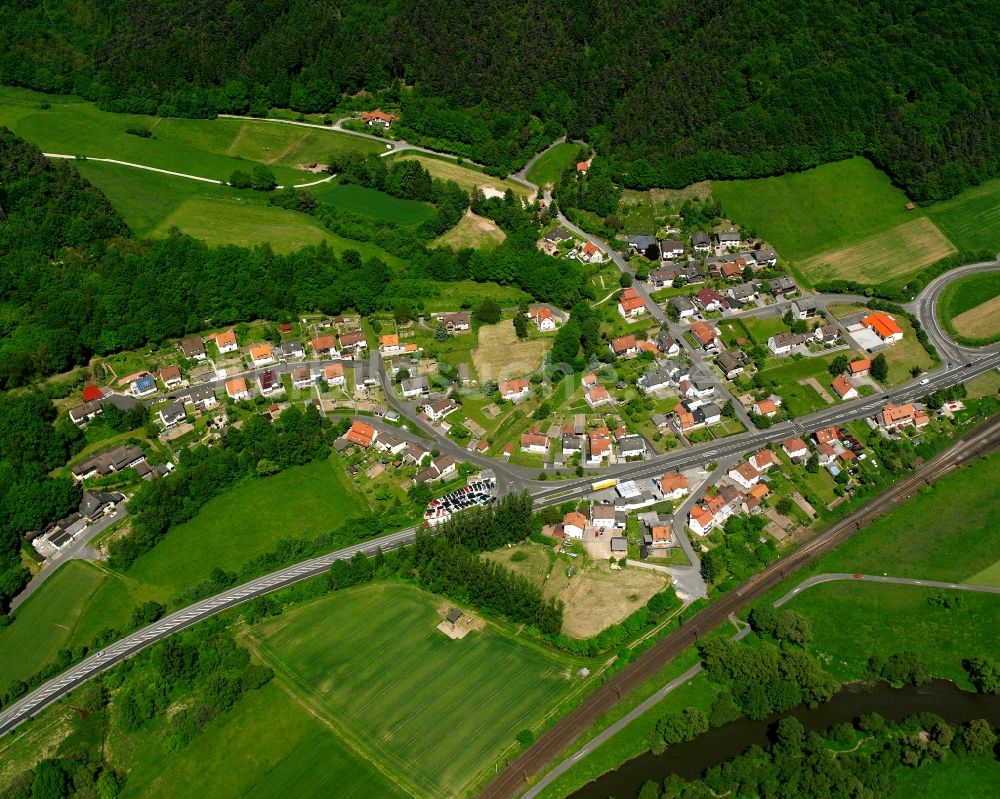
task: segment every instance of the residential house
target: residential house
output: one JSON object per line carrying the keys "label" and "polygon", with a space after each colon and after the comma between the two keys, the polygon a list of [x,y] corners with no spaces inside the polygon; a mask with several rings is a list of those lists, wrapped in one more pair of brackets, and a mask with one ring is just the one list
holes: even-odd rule
{"label": "residential house", "polygon": [[227,395],[232,399],[238,401],[251,399],[251,395],[245,379],[241,377],[237,377],[226,382],[226,389]]}
{"label": "residential house", "polygon": [[835,427],[824,428],[814,432],[814,438],[817,444],[827,444],[840,439],[840,433],[839,428]]}
{"label": "residential house", "polygon": [[650,271],[648,281],[655,288],[664,288],[672,285],[674,280],[679,274],[678,269],[671,264],[659,267]]}
{"label": "residential house", "polygon": [[370,361],[360,361],[355,363],[354,372],[355,391],[375,387],[379,381],[379,377],[376,369]]}
{"label": "residential house", "polygon": [[863,318],[861,324],[870,330],[884,343],[889,344],[893,344],[903,338],[903,331],[894,318],[888,314],[883,312],[875,312]]}
{"label": "residential house", "polygon": [[718,331],[711,325],[700,321],[692,324],[690,330],[692,335],[703,350],[710,353],[717,352],[722,348],[722,343],[718,335]]}
{"label": "residential house", "polygon": [[251,359],[254,367],[257,368],[274,362],[274,358],[271,344],[268,342],[263,342],[259,344],[251,346],[250,351]]}
{"label": "residential house", "polygon": [[586,176],[589,171],[590,164],[586,161],[581,161],[576,164],[576,170],[579,176]]}
{"label": "residential house", "polygon": [[580,251],[580,260],[589,263],[602,263],[605,254],[590,241],[584,243]]}
{"label": "residential house", "polygon": [[656,524],[649,527],[649,546],[656,548],[665,548],[670,546],[672,538],[672,531],[670,525]]}
{"label": "residential house", "polygon": [[689,262],[684,266],[679,268],[678,274],[683,279],[686,284],[691,285],[701,284],[705,282],[707,276],[705,270],[701,264],[697,262]]}
{"label": "residential house", "polygon": [[584,389],[590,389],[595,387],[598,385],[598,381],[597,377],[595,373],[589,373],[582,378],[582,385]]}
{"label": "residential house", "polygon": [[444,313],[438,317],[449,334],[454,334],[467,331],[471,328],[471,319],[470,312],[462,312]]}
{"label": "residential house", "polygon": [[656,245],[656,239],[651,236],[633,234],[628,236],[627,241],[627,247],[629,251],[635,254],[644,254],[650,246]]}
{"label": "residential house", "polygon": [[711,378],[706,375],[697,373],[679,381],[679,393],[695,407],[699,404],[703,404],[712,398],[715,393],[715,385]]}
{"label": "residential house", "polygon": [[178,365],[172,365],[160,370],[159,375],[161,381],[168,390],[181,385],[183,381],[180,369]]}
{"label": "residential house", "polygon": [[708,288],[702,288],[695,295],[695,299],[706,312],[716,311],[722,308],[723,295],[714,289]]}
{"label": "residential house", "polygon": [[750,462],[744,462],[728,471],[728,477],[746,491],[748,491],[760,481],[761,474]]}
{"label": "residential house", "polygon": [[368,345],[366,339],[364,332],[359,330],[340,334],[340,346],[341,350],[357,350],[366,349]]}
{"label": "residential house", "polygon": [[589,450],[588,461],[589,465],[600,465],[604,459],[610,458],[612,446],[611,442],[610,431],[605,427],[599,427],[589,432],[588,437]]}
{"label": "residential house", "polygon": [[409,442],[397,431],[390,429],[381,432],[378,436],[375,446],[379,451],[388,452],[393,455],[398,455],[405,451],[409,446]]}
{"label": "residential house", "polygon": [[722,417],[721,408],[714,403],[708,403],[699,406],[693,410],[696,425],[702,425],[707,426],[719,423]]}
{"label": "residential house", "polygon": [[281,343],[278,349],[278,355],[280,360],[285,361],[291,359],[304,357],[305,351],[302,342],[298,340],[290,340]]}
{"label": "residential house", "polygon": [[131,383],[129,391],[132,395],[139,398],[151,395],[156,392],[157,388],[155,380],[152,374],[148,373],[144,373]]}
{"label": "residential house", "polygon": [[297,389],[303,389],[311,387],[312,383],[312,375],[308,366],[302,366],[292,370],[291,376],[293,387]]}
{"label": "residential house", "polygon": [[779,276],[765,281],[765,285],[769,288],[770,292],[775,298],[788,296],[798,290],[798,288],[793,278],[789,276]]}
{"label": "residential house", "polygon": [[740,305],[745,305],[756,301],[758,297],[758,290],[754,283],[750,282],[746,282],[726,289],[728,296],[736,303]]}
{"label": "residential house", "polygon": [[380,109],[376,109],[372,111],[362,112],[361,118],[368,127],[379,127],[388,130],[391,126],[392,122],[397,121],[399,117],[394,114],[385,112]]}
{"label": "residential house", "polygon": [[645,313],[647,311],[643,298],[639,296],[635,289],[630,287],[623,290],[619,298],[618,305],[618,311],[621,316],[626,319],[635,318]]}
{"label": "residential house", "polygon": [[207,354],[204,343],[200,337],[188,337],[179,342],[180,349],[185,358],[193,360],[206,360]]}
{"label": "residential house", "polygon": [[177,401],[165,407],[158,410],[158,416],[161,423],[168,428],[186,420],[186,413],[183,402]]}
{"label": "residential house", "polygon": [[644,458],[647,453],[647,448],[644,439],[638,435],[626,435],[618,438],[617,444],[620,456],[627,459],[632,458]]}
{"label": "residential house", "polygon": [[646,373],[640,376],[637,381],[638,388],[645,393],[648,393],[673,386],[672,372],[671,368],[667,366],[661,366],[654,371]]}
{"label": "residential house", "polygon": [[607,389],[603,386],[598,386],[585,393],[585,400],[592,409],[608,404],[612,404],[613,401]]}
{"label": "residential house", "polygon": [[534,426],[531,430],[521,435],[520,440],[520,447],[522,451],[534,454],[548,455],[550,448],[550,441],[548,437],[542,435],[538,426]]}
{"label": "residential house", "polygon": [[563,531],[567,537],[578,539],[582,539],[587,525],[587,520],[583,513],[576,511],[571,511],[565,515],[562,523]]}
{"label": "residential house", "polygon": [[788,438],[782,442],[782,448],[786,455],[793,461],[808,460],[810,455],[808,446],[804,440],[800,437]]}
{"label": "residential house", "polygon": [[755,402],[751,409],[751,413],[755,415],[771,418],[777,415],[780,403],[771,398]]}
{"label": "residential house", "polygon": [[416,344],[400,342],[398,334],[388,334],[380,337],[379,342],[379,350],[385,356],[394,356],[406,353],[412,353],[416,352],[420,349]]}
{"label": "residential house", "polygon": [[502,398],[516,404],[522,401],[528,397],[530,393],[530,384],[527,378],[520,378],[501,382],[499,386],[499,392]]}
{"label": "residential house", "polygon": [[913,404],[896,405],[892,403],[887,403],[877,417],[878,424],[886,430],[894,430],[909,426],[920,428],[929,424],[929,418],[925,411],[916,409]]}
{"label": "residential house", "polygon": [[716,520],[714,514],[707,508],[701,505],[696,505],[691,510],[689,514],[688,526],[696,535],[703,536],[707,535],[716,526]]}
{"label": "residential house", "polygon": [[544,235],[543,240],[550,241],[556,243],[560,243],[564,241],[570,240],[574,237],[570,232],[560,227],[556,227]]}
{"label": "residential house", "polygon": [[631,334],[612,339],[609,346],[612,353],[619,358],[623,358],[633,357],[638,354],[639,350],[636,341],[636,337]]}
{"label": "residential house", "polygon": [[195,387],[187,390],[178,395],[177,399],[187,404],[193,405],[198,410],[205,411],[217,405],[218,401],[214,388],[211,385]]}
{"label": "residential house", "polygon": [[103,516],[107,511],[111,509],[120,501],[124,499],[123,494],[89,490],[83,492],[82,498],[78,508],[79,515],[88,522],[92,523]]}
{"label": "residential house", "polygon": [[404,462],[419,466],[430,453],[429,451],[419,444],[415,443],[410,443],[406,448],[403,458]]}
{"label": "residential house", "polygon": [[720,264],[719,269],[720,277],[728,281],[732,281],[741,280],[743,273],[743,267],[735,262],[729,261],[725,261]]}
{"label": "residential house", "polygon": [[445,479],[457,473],[457,463],[453,457],[448,455],[443,455],[432,461],[432,466],[437,472],[441,479]]}
{"label": "residential house", "polygon": [[76,480],[80,481],[94,477],[101,477],[130,468],[137,467],[146,460],[144,450],[136,446],[128,447],[120,445],[111,449],[99,452],[74,465],[70,469],[72,475]]}
{"label": "residential house", "polygon": [[422,396],[426,396],[429,392],[429,381],[427,375],[421,375],[405,379],[401,383],[402,395],[404,399],[410,399]]}
{"label": "residential house", "polygon": [[626,526],[627,518],[620,521],[620,516],[615,506],[609,503],[596,503],[591,506],[591,522],[594,528],[603,532],[609,529],[621,529]]}
{"label": "residential house", "polygon": [[471,380],[469,364],[463,362],[458,364],[456,367],[456,380],[460,386],[465,386],[470,384]]}
{"label": "residential house", "polygon": [[784,356],[790,354],[793,348],[799,346],[804,343],[805,339],[802,334],[782,332],[769,337],[767,343],[768,349],[776,356]]}
{"label": "residential house", "polygon": [[697,314],[697,308],[688,296],[678,296],[670,299],[670,305],[677,312],[678,318],[682,320],[693,317]]}
{"label": "residential house", "polygon": [[364,449],[369,449],[378,437],[378,431],[370,424],[357,420],[353,420],[351,426],[343,437],[351,443]]}
{"label": "residential house", "polygon": [[684,253],[684,242],[674,239],[664,239],[659,244],[662,259],[674,259],[683,257]]}
{"label": "residential house", "polygon": [[769,469],[777,464],[774,454],[770,450],[764,449],[753,454],[748,460],[751,466],[761,473],[766,473]]}
{"label": "residential house", "polygon": [[858,398],[859,394],[857,390],[849,380],[842,375],[837,375],[833,380],[831,384],[833,389],[839,398],[844,401]]}
{"label": "residential house", "polygon": [[816,317],[819,306],[817,300],[810,298],[800,298],[793,301],[791,306],[792,314],[795,319],[804,320]]}
{"label": "residential house", "polygon": [[681,348],[680,340],[674,338],[665,332],[661,332],[655,339],[655,343],[662,354],[670,358],[675,357],[680,354]]}
{"label": "residential house", "polygon": [[235,333],[232,329],[216,335],[214,339],[216,346],[221,354],[225,354],[237,351],[239,347]]}
{"label": "residential house", "polygon": [[744,513],[753,514],[757,514],[763,511],[762,502],[766,496],[770,493],[770,489],[765,484],[758,484],[751,488],[743,500],[741,505],[741,509]]}
{"label": "residential house", "polygon": [[332,335],[323,335],[312,339],[311,345],[314,355],[318,358],[335,358],[339,357],[339,353],[337,349],[336,338]]}
{"label": "residential house", "polygon": [[828,443],[822,443],[817,446],[817,452],[818,462],[821,467],[826,467],[835,463],[837,455],[836,450]]}
{"label": "residential house", "polygon": [[323,378],[329,387],[341,387],[346,385],[346,378],[344,366],[341,363],[327,364],[323,369]]}
{"label": "residential house", "polygon": [[708,253],[711,248],[711,241],[708,235],[702,231],[697,231],[690,236],[690,239],[692,248],[695,253]]}
{"label": "residential house", "polygon": [[654,487],[658,487],[660,492],[664,499],[671,500],[677,500],[689,493],[689,484],[687,478],[682,474],[678,472],[667,472],[658,480],[654,480]]}
{"label": "residential house", "polygon": [[583,445],[580,437],[571,431],[563,433],[561,440],[561,448],[563,456],[569,456],[577,454],[582,454],[583,449]]}
{"label": "residential house", "polygon": [[556,330],[557,326],[557,319],[551,310],[543,305],[528,311],[526,315],[530,320],[534,322],[537,328],[541,332],[550,332]]}
{"label": "residential house", "polygon": [[848,374],[852,377],[863,377],[869,375],[871,367],[871,359],[859,359],[849,363],[848,368]]}
{"label": "residential house", "polygon": [[419,408],[431,421],[436,422],[440,421],[448,415],[458,409],[457,403],[449,398],[440,398],[423,403]]}
{"label": "residential house", "polygon": [[752,251],[753,256],[755,261],[758,266],[765,266],[774,267],[777,263],[777,254],[773,249],[765,248],[763,249],[756,249]]}
{"label": "residential house", "polygon": [[713,237],[717,245],[722,248],[735,249],[739,249],[743,243],[741,235],[739,231],[719,231],[714,234]]}
{"label": "residential house", "polygon": [[837,342],[841,337],[840,328],[835,324],[828,324],[819,327],[814,330],[812,334],[816,341],[822,344],[831,345]]}
{"label": "residential house", "polygon": [[284,385],[279,375],[273,370],[269,369],[258,373],[257,378],[258,386],[261,392],[265,396],[270,396],[284,391]]}
{"label": "residential house", "polygon": [[730,350],[726,349],[719,353],[715,361],[715,365],[720,369],[727,380],[731,380],[743,373],[750,363],[748,356],[742,350]]}

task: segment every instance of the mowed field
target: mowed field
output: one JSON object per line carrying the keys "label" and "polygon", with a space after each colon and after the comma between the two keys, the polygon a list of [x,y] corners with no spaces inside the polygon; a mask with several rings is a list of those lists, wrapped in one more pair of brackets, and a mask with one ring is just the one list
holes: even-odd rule
{"label": "mowed field", "polygon": [[358,185],[330,182],[307,189],[318,201],[354,213],[381,220],[391,221],[403,226],[411,226],[419,224],[433,217],[435,213],[434,207],[428,203],[398,198],[377,190]]}
{"label": "mowed field", "polygon": [[423,155],[417,155],[409,151],[405,151],[397,156],[389,156],[394,159],[412,159],[417,161],[429,171],[432,177],[445,181],[453,181],[467,191],[471,191],[477,187],[490,187],[498,191],[503,192],[510,188],[516,195],[528,196],[531,192],[528,187],[516,182],[493,177],[468,167],[463,166],[454,161],[435,158]]}
{"label": "mowed field", "polygon": [[532,373],[542,365],[545,355],[552,343],[552,338],[531,338],[523,340],[518,340],[511,320],[504,320],[494,325],[484,325],[478,329],[478,343],[472,354],[473,362],[481,381],[490,380],[498,381],[504,379],[519,377]]}
{"label": "mowed field", "polygon": [[[48,152],[112,158],[225,181],[237,169],[248,170],[256,162],[268,164],[281,185],[312,182],[317,176],[295,168],[296,164],[316,161],[323,164],[331,153],[344,151],[373,152],[382,151],[378,143],[336,132],[254,120],[217,119],[211,120],[174,119],[103,112],[91,103],[73,97],[57,97],[19,89],[0,87],[0,122],[28,141]],[[129,126],[151,130],[153,137],[145,138],[126,133]],[[49,109],[41,109],[43,103],[51,104]]]}
{"label": "mowed field", "polygon": [[954,281],[945,288],[939,299],[937,311],[944,324],[952,331],[966,338],[974,340],[988,340],[1000,333],[1000,272],[990,272],[968,276]]}
{"label": "mowed field", "polygon": [[563,142],[547,150],[535,163],[527,173],[527,178],[535,184],[541,187],[555,184],[559,179],[565,170],[574,165],[580,146],[570,142]]}
{"label": "mowed field", "polygon": [[966,190],[954,198],[927,208],[927,214],[959,249],[973,250],[986,249],[994,253],[1000,252],[1000,179],[996,179]]}
{"label": "mowed field", "polygon": [[450,247],[456,251],[465,248],[482,249],[492,249],[505,240],[506,234],[494,223],[490,220],[475,214],[469,209],[459,222],[451,229],[437,238],[431,246]]}
{"label": "mowed field", "polygon": [[520,730],[537,725],[546,713],[571,694],[570,662],[501,634],[491,626],[454,641],[436,629],[442,600],[411,586],[381,583],[336,593],[291,610],[250,630],[260,655],[318,718],[342,733],[349,744],[420,797],[451,797],[461,795],[508,750]]}
{"label": "mowed field", "polygon": [[840,278],[875,283],[907,275],[956,251],[954,246],[921,209],[906,211],[907,197],[867,160],[860,157],[828,164],[803,172],[762,179],[712,182],[713,195],[721,201],[724,213],[741,225],[748,226],[774,246],[810,282]]}
{"label": "mowed field", "polygon": [[364,500],[349,488],[338,461],[331,459],[289,469],[269,478],[247,482],[210,501],[193,519],[172,529],[152,551],[140,557],[124,575],[101,565],[72,560],[62,565],[17,612],[13,623],[0,629],[0,685],[29,676],[52,660],[59,649],[89,644],[102,629],[123,627],[135,607],[148,599],[166,603],[209,576],[213,566],[236,572],[248,560],[272,549],[282,539],[308,537],[337,528],[346,520],[365,511]]}

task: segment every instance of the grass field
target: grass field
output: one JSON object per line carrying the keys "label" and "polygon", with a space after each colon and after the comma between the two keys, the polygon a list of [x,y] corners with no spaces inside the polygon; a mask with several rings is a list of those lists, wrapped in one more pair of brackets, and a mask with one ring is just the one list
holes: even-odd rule
{"label": "grass field", "polygon": [[[996,635],[995,620],[1000,612],[1000,596],[962,592],[949,592],[916,586],[847,582],[836,582],[811,587],[782,607],[802,613],[809,619],[814,638],[808,647],[834,676],[845,682],[862,678],[868,657],[910,650],[917,651],[930,672],[954,681],[971,690],[962,665],[963,658],[979,655],[995,660],[1000,658],[1000,638]],[[929,604],[928,600],[944,593],[961,599],[961,606],[948,609]]]}
{"label": "grass field", "polygon": [[579,146],[570,142],[565,142],[554,146],[543,154],[539,158],[528,172],[527,179],[541,187],[548,185],[554,185],[559,179],[564,171],[575,164]]}
{"label": "grass field", "polygon": [[453,161],[415,154],[405,151],[394,158],[416,160],[428,170],[433,177],[445,181],[453,181],[467,191],[471,191],[477,187],[490,187],[498,191],[503,192],[510,188],[516,195],[528,196],[531,192],[526,186],[512,181],[492,177],[469,167],[463,166]]}
{"label": "grass field", "polygon": [[655,209],[651,193],[647,191],[623,190],[620,206],[620,212],[622,216],[623,232],[629,234],[633,233],[638,234],[652,235],[656,233]]}
{"label": "grass field", "polygon": [[846,279],[866,283],[879,283],[909,274],[938,261],[957,250],[928,217],[920,217],[861,240],[798,262],[797,266],[811,281],[838,279]]}
{"label": "grass field", "polygon": [[932,763],[918,769],[899,766],[894,770],[895,784],[890,795],[891,799],[955,799],[959,797],[987,797],[995,795],[1000,781],[1000,760],[992,753],[977,757],[949,758],[943,761]]}
{"label": "grass field", "polygon": [[487,250],[495,247],[506,239],[506,234],[494,223],[490,220],[475,214],[469,209],[459,222],[451,229],[432,242],[432,246],[446,246],[456,250],[465,248],[482,249]]}
{"label": "grass field", "polygon": [[916,338],[910,320],[896,315],[895,320],[905,334],[901,340],[883,350],[878,354],[885,354],[889,368],[888,385],[892,386],[897,385],[911,379],[910,369],[915,365],[926,371],[934,367],[934,363],[928,353]]}
{"label": "grass field", "polygon": [[1000,179],[995,179],[982,185],[967,190],[952,199],[927,208],[927,214],[959,249],[971,250],[987,249],[995,253],[1000,252]]}
{"label": "grass field", "polygon": [[542,365],[544,357],[552,342],[551,338],[533,338],[518,340],[511,320],[504,320],[495,325],[484,325],[478,329],[478,343],[472,355],[474,364],[481,380],[498,380],[525,376],[535,371]]}
{"label": "grass field", "polygon": [[440,599],[407,585],[379,584],[337,593],[299,607],[252,630],[262,656],[295,691],[303,703],[372,760],[407,784],[413,794],[426,797],[458,796],[501,756],[519,730],[533,726],[573,690],[568,661],[508,638],[491,627],[454,641],[438,631]]}
{"label": "grass field", "polygon": [[767,367],[760,371],[761,378],[771,384],[773,389],[782,399],[785,405],[794,416],[801,416],[826,408],[828,404],[808,381],[811,377],[829,392],[830,375],[827,368],[834,355],[794,360],[789,358],[777,359],[769,359]]}
{"label": "grass field", "polygon": [[952,332],[970,340],[978,340],[989,341],[1000,333],[1000,272],[989,272],[978,275],[971,275],[952,282],[943,291],[938,301],[937,312],[944,325]]}
{"label": "grass field", "polygon": [[[313,161],[325,162],[331,153],[340,151],[381,152],[379,143],[340,133],[260,121],[221,119],[209,120],[173,119],[103,112],[90,103],[71,97],[60,98],[19,89],[0,87],[0,122],[45,151],[117,159],[226,181],[235,169],[249,170],[248,161],[264,163],[271,167],[280,184],[310,183],[316,177],[293,167],[297,164]],[[126,133],[128,127],[141,127],[152,131],[153,137],[144,138]],[[41,110],[41,103],[50,103],[52,108]]]}
{"label": "grass field", "polygon": [[436,210],[428,203],[398,198],[377,190],[357,185],[332,182],[310,188],[309,192],[321,202],[354,213],[367,216],[375,219],[391,221],[403,226],[415,226],[433,217]]}

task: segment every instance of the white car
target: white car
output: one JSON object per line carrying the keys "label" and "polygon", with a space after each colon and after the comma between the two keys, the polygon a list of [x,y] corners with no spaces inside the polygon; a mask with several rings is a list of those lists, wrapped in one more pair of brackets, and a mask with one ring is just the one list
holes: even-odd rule
{"label": "white car", "polygon": [[929,378],[925,378],[920,381],[921,386],[929,383]]}

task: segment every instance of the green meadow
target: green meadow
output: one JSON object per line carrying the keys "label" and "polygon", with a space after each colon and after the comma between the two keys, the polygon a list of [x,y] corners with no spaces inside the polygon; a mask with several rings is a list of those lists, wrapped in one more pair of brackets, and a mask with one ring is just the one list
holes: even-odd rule
{"label": "green meadow", "polygon": [[528,180],[541,187],[558,182],[564,171],[574,165],[580,146],[570,142],[563,142],[547,150],[535,163],[527,173]]}
{"label": "green meadow", "polygon": [[347,211],[380,220],[391,221],[403,226],[415,226],[433,217],[435,213],[434,207],[428,203],[397,198],[377,190],[358,185],[330,182],[307,189],[318,201]]}
{"label": "green meadow", "polygon": [[571,661],[511,637],[489,624],[484,631],[473,631],[454,641],[435,628],[444,618],[439,611],[443,600],[411,586],[381,583],[332,594],[291,610],[252,629],[251,634],[262,657],[295,692],[304,705],[385,770],[400,776],[414,795],[424,797],[462,796],[483,774],[516,752],[515,735],[524,728],[536,728],[544,716],[571,695],[579,680],[571,676]]}
{"label": "green meadow", "polygon": [[959,249],[972,250],[987,249],[995,253],[1000,253],[1000,179],[994,179],[976,187],[968,189],[952,199],[927,208],[927,214]]}

